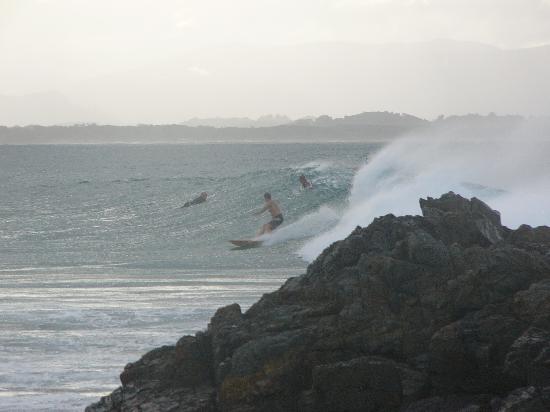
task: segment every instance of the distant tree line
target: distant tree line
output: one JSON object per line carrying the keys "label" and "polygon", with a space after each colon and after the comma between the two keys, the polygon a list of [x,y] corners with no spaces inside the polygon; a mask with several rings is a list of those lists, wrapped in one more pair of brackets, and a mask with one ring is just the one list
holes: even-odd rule
{"label": "distant tree line", "polygon": [[474,128],[482,131],[486,128],[505,131],[526,120],[519,116],[498,116],[491,114],[487,116],[475,115],[440,117],[433,121],[424,120],[411,115],[387,112],[366,112],[360,114],[338,118],[327,116],[302,119],[286,124],[268,127],[231,127],[191,126],[179,124],[159,125],[149,125],[143,124],[128,126],[100,125],[96,124],[80,124],[65,126],[45,126],[33,125],[21,127],[10,127],[0,126],[0,144],[86,144],[109,143],[163,143],[245,141],[257,142],[342,141],[385,141],[417,130],[428,134],[447,129],[463,129]]}

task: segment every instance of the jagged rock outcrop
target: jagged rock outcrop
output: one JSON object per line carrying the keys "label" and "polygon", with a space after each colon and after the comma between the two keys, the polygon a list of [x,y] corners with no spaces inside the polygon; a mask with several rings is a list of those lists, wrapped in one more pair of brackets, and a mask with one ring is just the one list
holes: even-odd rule
{"label": "jagged rock outcrop", "polygon": [[514,231],[501,225],[499,214],[477,199],[468,200],[449,192],[440,198],[420,200],[423,216],[384,216],[376,219],[367,228],[356,228],[346,239],[333,243],[310,265],[304,275],[289,279],[278,291],[265,295],[245,313],[235,304],[218,310],[205,332],[182,338],[175,347],[165,347],[151,352],[135,363],[127,366],[121,376],[122,386],[99,402],[88,407],[87,412],[140,411],[434,411],[550,411],[550,228],[522,226]]}

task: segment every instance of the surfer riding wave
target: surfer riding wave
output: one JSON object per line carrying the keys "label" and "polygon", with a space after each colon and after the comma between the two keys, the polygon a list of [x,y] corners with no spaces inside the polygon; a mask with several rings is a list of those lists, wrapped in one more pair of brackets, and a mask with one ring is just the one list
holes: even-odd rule
{"label": "surfer riding wave", "polygon": [[269,211],[272,217],[271,221],[263,225],[259,232],[258,231],[258,236],[268,233],[270,233],[282,224],[284,220],[282,212],[277,202],[271,198],[271,194],[267,192],[264,195],[265,203],[261,210],[255,213],[255,215],[259,215],[265,212],[265,211]]}

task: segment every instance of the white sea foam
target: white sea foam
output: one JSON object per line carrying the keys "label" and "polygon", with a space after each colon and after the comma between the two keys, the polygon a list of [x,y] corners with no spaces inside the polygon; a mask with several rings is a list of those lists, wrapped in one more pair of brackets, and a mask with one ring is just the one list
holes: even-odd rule
{"label": "white sea foam", "polygon": [[296,168],[296,169],[301,170],[313,170],[319,172],[321,172],[331,168],[335,164],[331,161],[323,160],[313,160],[297,167]]}
{"label": "white sea foam", "polygon": [[338,222],[339,216],[335,210],[330,207],[325,205],[320,207],[317,211],[304,216],[295,222],[281,228],[271,234],[260,237],[264,241],[266,245],[272,245],[291,240],[297,240],[311,237],[332,227]]}
{"label": "white sea foam", "polygon": [[391,213],[399,215],[420,213],[418,201],[419,197],[438,196],[449,191],[453,191],[467,197],[476,196],[501,212],[503,224],[513,228],[523,223],[534,225],[548,225],[550,221],[550,195],[548,190],[550,182],[550,143],[542,136],[524,128],[507,137],[489,136],[482,140],[450,138],[441,136],[428,138],[408,137],[394,142],[375,155],[370,162],[359,170],[354,178],[349,200],[349,205],[336,225],[331,229],[308,241],[299,252],[304,259],[311,261],[328,245],[347,236],[357,225],[366,226],[377,216]]}

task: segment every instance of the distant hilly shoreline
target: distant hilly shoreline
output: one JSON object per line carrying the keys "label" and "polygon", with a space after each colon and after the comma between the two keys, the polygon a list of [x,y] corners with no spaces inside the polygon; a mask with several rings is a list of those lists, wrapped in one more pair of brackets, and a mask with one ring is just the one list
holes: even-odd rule
{"label": "distant hilly shoreline", "polygon": [[[19,91],[11,87],[0,90],[0,124],[8,126],[38,124],[45,125],[87,123],[122,125],[139,124],[176,124],[188,119],[184,124],[189,126],[208,125],[218,127],[269,127],[288,123],[283,114],[296,118],[309,115],[358,113],[362,111],[388,110],[404,113],[413,113],[432,120],[440,114],[486,113],[490,112],[548,116],[550,112],[550,45],[529,48],[505,49],[477,43],[448,40],[379,44],[326,42],[286,46],[223,46],[182,52],[165,60],[90,77],[84,75],[76,82],[63,81],[47,83],[39,87],[28,84]],[[9,85],[10,78],[2,78],[4,84]],[[14,73],[11,82],[21,77]],[[262,118],[257,117],[270,113],[275,115]],[[242,115],[253,116],[256,120],[248,119]]]}
{"label": "distant hilly shoreline", "polygon": [[[0,144],[103,144],[126,143],[200,143],[245,142],[271,143],[286,142],[332,142],[336,141],[365,142],[387,141],[403,135],[418,132],[427,135],[453,131],[468,137],[482,136],[486,133],[503,135],[524,124],[535,124],[539,130],[549,130],[550,118],[526,118],[519,116],[499,116],[492,114],[486,116],[474,114],[459,116],[440,117],[436,120],[430,121],[404,113],[380,112],[364,112],[359,114],[335,118],[326,115],[313,118],[305,118],[274,126],[220,127],[182,124],[117,126],[111,125],[86,124],[47,126],[31,125],[22,127],[18,126],[10,127],[0,126]],[[283,115],[272,119],[284,119]],[[199,122],[200,118],[192,121]]]}

